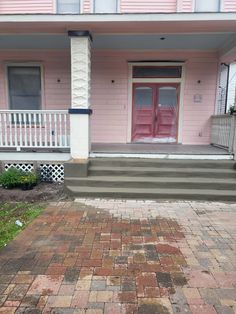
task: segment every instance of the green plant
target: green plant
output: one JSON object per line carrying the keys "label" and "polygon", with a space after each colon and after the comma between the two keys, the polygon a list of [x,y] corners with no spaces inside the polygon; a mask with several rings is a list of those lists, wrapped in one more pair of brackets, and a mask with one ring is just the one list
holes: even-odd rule
{"label": "green plant", "polygon": [[233,114],[235,109],[235,106],[233,105],[232,104],[229,108],[228,112],[231,114]]}
{"label": "green plant", "polygon": [[3,172],[0,176],[0,183],[4,188],[8,188],[9,189],[14,188],[18,186],[19,186],[21,177],[23,172],[20,170],[13,168],[11,168],[6,171]]}
{"label": "green plant", "polygon": [[20,184],[23,189],[31,188],[36,185],[37,185],[38,181],[38,177],[36,173],[32,172],[26,172],[22,174],[20,178]]}
{"label": "green plant", "polygon": [[34,188],[32,187],[38,184],[38,177],[36,173],[34,172],[26,172],[14,168],[10,168],[10,169],[4,172],[0,175],[0,184],[5,188],[9,189],[17,187],[21,187],[24,189]]}

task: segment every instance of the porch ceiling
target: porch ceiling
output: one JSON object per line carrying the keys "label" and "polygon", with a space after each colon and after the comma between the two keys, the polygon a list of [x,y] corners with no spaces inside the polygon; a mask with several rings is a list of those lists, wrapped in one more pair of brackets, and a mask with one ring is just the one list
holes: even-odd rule
{"label": "porch ceiling", "polygon": [[[234,38],[236,38],[236,33],[218,33],[196,34],[168,34],[159,33],[155,34],[99,34],[94,34],[93,48],[98,49],[126,49],[133,50],[131,49],[154,50],[160,49],[209,50],[219,50],[226,46]],[[2,34],[0,37],[0,45],[1,49],[70,49],[70,41],[67,34],[55,34],[57,35],[41,34],[34,35],[32,34]],[[165,40],[161,40],[164,36]]]}

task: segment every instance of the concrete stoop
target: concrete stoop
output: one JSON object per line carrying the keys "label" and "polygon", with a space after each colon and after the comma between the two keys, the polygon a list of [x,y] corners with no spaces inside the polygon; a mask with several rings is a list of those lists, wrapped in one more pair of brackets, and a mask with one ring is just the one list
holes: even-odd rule
{"label": "concrete stoop", "polygon": [[65,188],[68,193],[76,197],[98,197],[150,199],[166,199],[199,200],[236,201],[236,172],[235,161],[227,160],[220,160],[216,161],[212,160],[179,160],[157,159],[108,158],[95,158],[89,160],[88,164],[73,162],[65,165]]}

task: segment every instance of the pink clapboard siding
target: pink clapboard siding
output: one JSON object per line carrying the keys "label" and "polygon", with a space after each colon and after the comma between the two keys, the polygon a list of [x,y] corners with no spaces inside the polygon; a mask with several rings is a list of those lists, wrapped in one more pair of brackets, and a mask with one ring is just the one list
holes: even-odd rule
{"label": "pink clapboard siding", "polygon": [[163,0],[159,1],[153,0],[145,0],[147,1],[139,0],[120,0],[120,9],[121,13],[142,12],[175,12],[176,10],[177,4],[177,0]]}
{"label": "pink clapboard siding", "polygon": [[[183,52],[179,51],[167,52],[154,51],[150,52],[126,51],[101,51],[97,50],[92,52],[92,72],[91,101],[93,112],[91,120],[92,142],[123,143],[127,143],[128,121],[128,60],[186,60],[186,75],[184,88],[183,121],[183,144],[208,144],[210,141],[210,117],[214,112],[218,62],[216,54],[209,52]],[[7,99],[6,74],[5,67],[8,62],[41,62],[43,70],[43,105],[42,109],[66,109],[70,107],[70,55],[69,51],[54,51],[50,50],[34,51],[14,51],[0,51],[0,109],[7,109]],[[194,103],[193,98],[196,93],[202,95],[202,103]],[[201,80],[200,84],[197,82]]]}
{"label": "pink clapboard siding", "polygon": [[91,13],[92,9],[91,0],[84,0],[83,3],[83,13]]}
{"label": "pink clapboard siding", "polygon": [[223,10],[226,12],[236,12],[236,0],[224,0]]}
{"label": "pink clapboard siding", "polygon": [[192,0],[179,0],[178,4],[179,12],[190,12],[194,11],[194,7],[193,2]]}
{"label": "pink clapboard siding", "polygon": [[[186,59],[186,77],[184,89],[183,140],[183,144],[208,144],[210,141],[210,116],[214,113],[218,62],[216,54],[203,52],[190,53],[186,52],[133,52],[97,51],[93,53],[92,72],[92,95],[91,100],[93,111],[91,127],[92,127],[92,138],[93,142],[112,142],[123,143],[127,142],[128,122],[128,60],[175,60]],[[193,97],[196,93],[202,95],[202,103],[194,103]],[[201,84],[197,83],[201,79]],[[115,83],[110,82],[114,79]]]}
{"label": "pink clapboard siding", "polygon": [[70,52],[61,51],[6,51],[4,52],[0,50],[0,109],[8,109],[7,103],[6,68],[7,63],[18,62],[30,62],[42,64],[43,87],[42,100],[42,109],[69,109],[71,101],[70,98]]}
{"label": "pink clapboard siding", "polygon": [[52,0],[0,0],[0,14],[11,14],[18,13],[22,14],[27,13],[53,13],[54,11],[54,1]]}

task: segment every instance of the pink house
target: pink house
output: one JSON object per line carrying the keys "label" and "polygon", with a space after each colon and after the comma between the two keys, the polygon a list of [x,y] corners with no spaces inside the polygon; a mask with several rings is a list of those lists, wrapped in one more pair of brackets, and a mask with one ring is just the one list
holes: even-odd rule
{"label": "pink house", "polygon": [[[229,80],[229,72],[234,78],[234,71],[231,67],[236,59],[236,0],[159,0],[155,1],[127,0],[25,0],[0,0],[0,160],[23,162],[27,161],[62,162],[72,159],[78,163],[83,163],[93,156],[147,155],[178,154],[196,156],[202,155],[228,159],[232,159],[235,147],[235,116],[226,114],[235,101],[230,104],[228,94],[230,89],[230,99],[234,99],[235,81]],[[209,145],[214,144],[221,149]]]}

